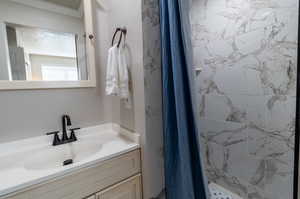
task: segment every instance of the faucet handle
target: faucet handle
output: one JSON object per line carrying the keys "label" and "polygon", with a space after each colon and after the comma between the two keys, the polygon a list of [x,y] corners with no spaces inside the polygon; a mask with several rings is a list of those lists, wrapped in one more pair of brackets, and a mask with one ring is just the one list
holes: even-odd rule
{"label": "faucet handle", "polygon": [[68,130],[72,131],[71,132],[71,134],[69,139],[73,141],[77,141],[77,138],[75,134],[75,130],[79,130],[81,128],[73,128]]}
{"label": "faucet handle", "polygon": [[54,146],[59,145],[61,141],[58,135],[59,131],[56,131],[52,132],[46,133],[46,135],[54,135],[53,144],[52,145]]}
{"label": "faucet handle", "polygon": [[53,131],[55,132],[49,132],[45,134],[47,135],[54,135],[59,133],[61,131]]}
{"label": "faucet handle", "polygon": [[80,128],[72,128],[68,130],[73,131],[74,131],[82,129]]}

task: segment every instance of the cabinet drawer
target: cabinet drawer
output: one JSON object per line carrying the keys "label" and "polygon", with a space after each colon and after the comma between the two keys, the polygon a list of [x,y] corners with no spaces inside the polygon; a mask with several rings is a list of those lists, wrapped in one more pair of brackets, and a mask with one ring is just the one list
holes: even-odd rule
{"label": "cabinet drawer", "polygon": [[53,180],[50,182],[34,186],[27,190],[10,197],[3,197],[9,199],[41,199],[39,198],[48,199],[80,199],[104,189],[110,186],[128,178],[139,173],[141,169],[140,162],[140,150],[136,150],[120,156],[94,165],[94,166],[82,169],[79,170],[72,174],[60,177],[60,179]]}
{"label": "cabinet drawer", "polygon": [[131,178],[127,180],[113,186],[97,194],[96,195],[96,199],[141,199],[141,194],[142,196],[141,189],[141,176],[139,175],[136,176]]}

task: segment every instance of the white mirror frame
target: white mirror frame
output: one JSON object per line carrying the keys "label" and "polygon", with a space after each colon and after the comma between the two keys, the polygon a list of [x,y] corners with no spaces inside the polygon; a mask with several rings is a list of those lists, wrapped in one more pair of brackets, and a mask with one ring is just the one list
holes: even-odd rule
{"label": "white mirror frame", "polygon": [[85,29],[87,37],[86,45],[87,55],[87,63],[89,76],[89,80],[67,81],[16,81],[0,80],[0,90],[21,90],[42,89],[66,88],[81,88],[96,87],[96,75],[95,52],[95,38],[91,39],[88,38],[89,35],[94,35],[93,16],[93,0],[83,0],[84,9]]}

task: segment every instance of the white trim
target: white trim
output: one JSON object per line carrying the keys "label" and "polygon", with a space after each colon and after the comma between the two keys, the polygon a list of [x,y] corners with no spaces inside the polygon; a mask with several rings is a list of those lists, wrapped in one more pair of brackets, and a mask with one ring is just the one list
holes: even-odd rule
{"label": "white trim", "polygon": [[74,81],[10,81],[0,80],[0,90],[22,90],[39,89],[43,89],[62,88],[71,88],[90,87],[96,87],[96,83],[95,80]]}
{"label": "white trim", "polygon": [[64,7],[50,3],[37,0],[10,0],[10,1],[32,7],[53,12],[60,14],[69,16],[79,18],[83,17],[80,11],[80,10],[71,9],[71,8]]}
{"label": "white trim", "polygon": [[[96,87],[96,64],[95,59],[96,61],[95,50],[95,40],[94,25],[93,0],[83,0],[83,2],[84,8],[83,6],[85,24],[86,40],[86,53],[88,56],[87,55],[88,60],[87,58],[88,73],[88,77],[89,77],[92,84]],[[89,35],[93,35],[94,37],[93,39],[89,39],[88,37]]]}
{"label": "white trim", "polygon": [[[83,0],[85,25],[85,30],[87,34],[86,44],[87,56],[88,54],[87,60],[88,72],[89,76],[89,80],[73,81],[12,81],[0,80],[0,90],[16,90],[43,89],[66,88],[79,88],[96,87],[96,78],[95,47],[95,38],[91,40],[87,36],[91,34],[94,35],[94,30],[93,26],[94,22],[93,15],[93,9],[92,0]],[[28,2],[22,0],[10,0],[13,1]],[[27,0],[31,2],[37,0]]]}

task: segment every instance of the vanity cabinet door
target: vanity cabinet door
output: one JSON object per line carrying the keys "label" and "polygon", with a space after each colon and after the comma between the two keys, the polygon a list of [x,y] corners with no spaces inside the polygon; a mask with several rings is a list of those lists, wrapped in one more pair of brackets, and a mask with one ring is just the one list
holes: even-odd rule
{"label": "vanity cabinet door", "polygon": [[97,194],[96,199],[142,199],[141,186],[141,176],[139,175],[136,176],[122,182],[103,191]]}

